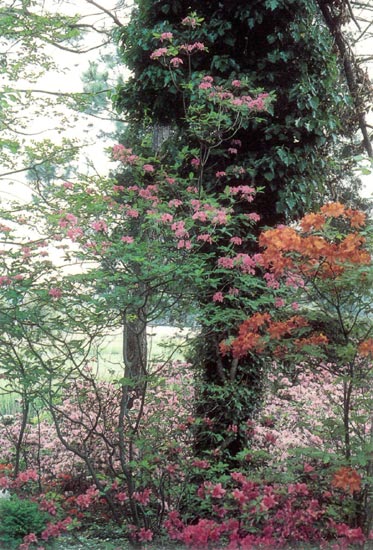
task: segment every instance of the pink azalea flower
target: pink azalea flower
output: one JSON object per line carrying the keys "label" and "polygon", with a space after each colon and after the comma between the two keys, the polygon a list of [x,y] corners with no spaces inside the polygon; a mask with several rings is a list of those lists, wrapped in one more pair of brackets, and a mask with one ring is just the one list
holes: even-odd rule
{"label": "pink azalea flower", "polygon": [[175,57],[170,60],[170,65],[175,68],[179,68],[178,67],[183,64],[183,60],[182,59],[178,57]]}
{"label": "pink azalea flower", "polygon": [[172,40],[173,36],[172,32],[163,32],[160,37],[160,41],[163,42],[165,40]]}
{"label": "pink azalea flower", "polygon": [[130,244],[134,242],[134,238],[131,236],[122,236],[121,239],[121,241],[127,244]]}
{"label": "pink azalea flower", "polygon": [[186,16],[188,17],[183,18],[181,22],[182,25],[192,27],[190,28],[195,28],[197,24],[197,22],[196,18],[190,16]]}
{"label": "pink azalea flower", "polygon": [[261,218],[259,214],[255,213],[249,213],[251,214],[247,214],[247,218],[253,221],[255,221],[255,222],[260,220]]}
{"label": "pink azalea flower", "polygon": [[144,164],[143,167],[142,167],[145,172],[150,172],[148,173],[154,172],[154,166],[150,164]]}
{"label": "pink azalea flower", "polygon": [[214,302],[222,302],[224,301],[224,297],[221,291],[214,293],[212,300],[213,299]]}
{"label": "pink azalea flower", "polygon": [[166,55],[168,51],[168,49],[163,47],[164,48],[159,48],[154,51],[150,56],[150,59],[155,60]]}
{"label": "pink azalea flower", "polygon": [[91,223],[91,228],[98,232],[100,231],[107,232],[108,227],[107,226],[106,222],[103,220],[97,220]]}
{"label": "pink azalea flower", "polygon": [[62,294],[62,293],[61,289],[53,287],[48,292],[48,293],[52,298],[57,299],[61,298]]}
{"label": "pink azalea flower", "polygon": [[134,218],[138,218],[139,216],[139,212],[137,210],[133,209],[129,209],[128,211],[127,209],[127,215],[130,217]]}
{"label": "pink azalea flower", "polygon": [[140,542],[151,541],[152,541],[153,537],[153,532],[149,529],[141,528],[138,534],[138,539]]}

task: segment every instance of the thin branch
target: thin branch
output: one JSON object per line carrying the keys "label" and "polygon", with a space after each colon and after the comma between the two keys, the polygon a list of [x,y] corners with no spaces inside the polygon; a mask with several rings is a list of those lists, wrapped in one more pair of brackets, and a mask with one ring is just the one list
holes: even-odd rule
{"label": "thin branch", "polygon": [[103,7],[99,4],[93,0],[86,0],[86,2],[92,5],[93,5],[105,13],[115,22],[117,26],[122,27],[124,26],[121,22],[117,17],[117,16],[110,11]]}

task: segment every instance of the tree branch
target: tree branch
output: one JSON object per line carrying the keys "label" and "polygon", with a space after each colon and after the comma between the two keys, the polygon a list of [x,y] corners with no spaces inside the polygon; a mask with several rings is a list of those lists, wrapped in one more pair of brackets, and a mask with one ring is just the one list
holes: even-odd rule
{"label": "tree branch", "polygon": [[86,0],[86,2],[92,5],[93,5],[105,13],[115,22],[117,26],[122,27],[124,26],[121,22],[117,17],[117,16],[110,11],[103,7],[99,4],[93,0]]}

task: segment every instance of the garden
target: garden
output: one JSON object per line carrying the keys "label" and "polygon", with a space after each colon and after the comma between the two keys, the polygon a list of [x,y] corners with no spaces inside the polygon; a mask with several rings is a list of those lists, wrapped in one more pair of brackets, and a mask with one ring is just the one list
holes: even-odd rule
{"label": "garden", "polygon": [[[356,155],[343,156],[336,143],[352,143],[357,133],[347,108],[356,108],[341,81],[341,68],[328,31],[314,3],[274,0],[221,14],[221,4],[206,18],[210,5],[195,11],[181,3],[139,1],[128,23],[113,34],[124,61],[134,74],[108,93],[116,109],[127,114],[126,123],[106,152],[113,166],[109,174],[65,171],[73,159],[65,141],[60,149],[49,143],[28,148],[30,196],[27,200],[1,201],[0,229],[0,548],[6,550],[126,550],[130,548],[238,550],[272,549],[297,550],[371,548],[373,544],[373,231],[369,204],[356,194]],[[232,60],[241,36],[228,18],[249,26],[254,58],[265,47],[256,40],[266,27],[266,53],[259,72],[254,72],[248,51]],[[64,28],[58,18],[47,23],[68,30],[66,39],[74,41],[77,20]],[[20,148],[6,139],[1,146],[15,155]],[[285,79],[282,64],[290,60],[294,70]],[[4,109],[17,99],[4,95]],[[274,11],[279,17],[271,35]]]}

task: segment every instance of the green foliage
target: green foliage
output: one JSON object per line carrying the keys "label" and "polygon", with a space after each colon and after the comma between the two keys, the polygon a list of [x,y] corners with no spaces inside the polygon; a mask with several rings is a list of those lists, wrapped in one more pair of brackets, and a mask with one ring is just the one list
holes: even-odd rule
{"label": "green foliage", "polygon": [[38,536],[45,528],[50,515],[38,509],[37,503],[13,495],[9,498],[0,499],[0,543],[3,548],[16,548],[22,540],[24,536],[33,533]]}
{"label": "green foliage", "polygon": [[[134,76],[118,90],[116,100],[119,109],[125,111],[128,120],[137,123],[148,115],[157,123],[184,126],[183,101],[177,84],[189,71],[191,76],[200,71],[225,79],[249,79],[252,89],[263,88],[267,91],[275,90],[277,98],[272,116],[259,124],[254,121],[237,134],[244,144],[237,161],[249,166],[255,181],[265,185],[266,190],[261,208],[265,223],[271,225],[285,214],[292,218],[325,197],[327,178],[332,177],[333,147],[335,142],[345,136],[347,127],[350,136],[356,128],[345,123],[345,116],[353,117],[352,106],[345,86],[340,79],[338,61],[333,52],[333,45],[329,32],[324,26],[316,2],[283,0],[264,2],[239,2],[222,8],[219,2],[179,2],[170,9],[167,0],[157,4],[139,1],[130,22],[123,30],[122,50],[125,62],[134,72]],[[174,71],[174,78],[170,80],[170,68],[150,59],[151,52],[164,43],[157,43],[157,38],[163,32],[173,32],[177,41],[191,43],[197,41],[205,43],[209,52],[191,56],[188,61]],[[190,28],[179,22],[194,9],[204,24]],[[171,102],[173,109],[167,108]]]}

